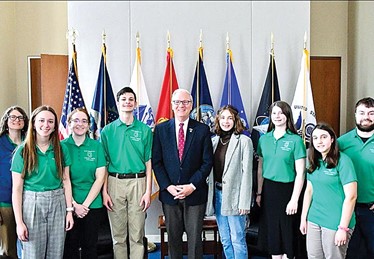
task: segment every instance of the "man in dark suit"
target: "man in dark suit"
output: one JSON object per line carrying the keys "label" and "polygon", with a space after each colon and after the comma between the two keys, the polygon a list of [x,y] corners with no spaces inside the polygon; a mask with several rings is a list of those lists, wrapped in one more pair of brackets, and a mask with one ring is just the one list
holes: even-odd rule
{"label": "man in dark suit", "polygon": [[182,237],[184,230],[187,234],[188,252],[188,258],[192,258],[196,259],[203,258],[202,240],[201,238],[204,214],[207,200],[208,188],[206,179],[210,172],[213,162],[213,154],[209,128],[208,126],[197,121],[189,118],[192,107],[192,97],[188,91],[183,89],[176,89],[172,96],[172,107],[175,118],[156,126],[154,135],[152,153],[152,166],[160,188],[159,198],[162,203],[163,210],[165,217],[165,223],[168,235],[168,241],[169,255],[171,259],[179,259],[183,257],[182,250]]}

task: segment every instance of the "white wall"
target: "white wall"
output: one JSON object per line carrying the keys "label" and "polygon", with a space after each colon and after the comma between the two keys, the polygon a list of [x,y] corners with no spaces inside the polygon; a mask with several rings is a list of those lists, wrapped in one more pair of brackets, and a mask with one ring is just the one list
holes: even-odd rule
{"label": "white wall", "polygon": [[358,100],[364,97],[370,96],[374,98],[374,89],[373,85],[374,79],[374,75],[373,71],[374,65],[374,50],[372,46],[374,41],[373,19],[374,7],[374,2],[370,1],[358,1],[356,2],[349,2],[349,38],[348,36],[349,44],[349,61],[348,96],[349,96],[346,109],[347,109],[347,124],[349,129],[354,127],[354,106]]}
{"label": "white wall", "polygon": [[340,109],[340,134],[347,132],[347,102],[348,94],[347,96],[348,60],[348,1],[313,1],[311,4],[311,56],[337,56],[341,57],[341,86]]}
{"label": "white wall", "polygon": [[0,28],[0,33],[1,37],[0,44],[0,59],[2,64],[0,71],[0,90],[3,94],[0,95],[0,105],[1,117],[4,110],[10,106],[15,104],[17,98],[16,91],[10,91],[7,89],[14,89],[15,85],[16,77],[15,68],[15,61],[14,57],[15,53],[15,11],[15,4],[8,2],[0,2],[0,15],[1,19]]}
{"label": "white wall", "polygon": [[[167,41],[167,31],[170,31],[172,47],[174,51],[174,61],[179,87],[186,89],[191,89],[199,42],[200,29],[203,29],[204,62],[213,102],[214,109],[218,109],[222,92],[225,73],[226,33],[229,34],[234,66],[249,123],[253,125],[253,118],[257,110],[269,63],[270,39],[271,31],[274,35],[276,59],[279,82],[282,99],[291,103],[298,76],[305,30],[309,36],[310,20],[310,2],[154,2],[80,2],[68,1],[68,27],[77,29],[79,33],[76,45],[78,54],[78,64],[80,85],[87,107],[91,106],[94,89],[96,83],[101,52],[101,34],[104,29],[107,35],[107,65],[115,93],[129,82],[135,58],[136,41],[135,36],[138,30],[141,36],[142,67],[151,104],[156,113],[165,67]],[[158,238],[157,218],[161,211],[160,202],[154,201],[149,211],[146,226],[146,235],[152,239]]]}

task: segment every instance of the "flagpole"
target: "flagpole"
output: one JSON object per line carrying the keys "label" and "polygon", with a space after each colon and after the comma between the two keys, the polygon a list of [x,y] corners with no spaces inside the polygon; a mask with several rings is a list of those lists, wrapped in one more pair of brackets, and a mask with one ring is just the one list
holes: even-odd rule
{"label": "flagpole", "polygon": [[197,121],[200,121],[200,82],[200,58],[203,59],[203,55],[202,38],[202,30],[200,30],[200,38],[198,54],[197,69],[196,88],[196,117]]}
{"label": "flagpole", "polygon": [[103,104],[104,118],[104,126],[106,125],[108,121],[107,118],[107,104],[106,106],[107,98],[107,92],[106,73],[106,38],[105,29],[102,34],[102,42],[103,46],[102,48],[104,61],[103,72],[103,82],[104,90],[103,88],[104,97]]}
{"label": "flagpole", "polygon": [[272,96],[271,103],[275,102],[274,101],[274,40],[273,33],[271,33],[271,58],[272,74],[272,79],[271,84],[272,82],[271,86],[272,92],[271,98]]}
{"label": "flagpole", "polygon": [[232,105],[231,100],[231,53],[229,39],[229,35],[227,31],[226,43],[227,53],[227,64],[228,74],[227,72],[228,78],[228,104]]}
{"label": "flagpole", "polygon": [[306,101],[307,95],[307,72],[307,68],[308,70],[307,63],[308,62],[307,60],[308,58],[306,46],[307,42],[307,34],[305,31],[304,38],[304,44],[303,55],[305,64],[304,65],[304,89],[303,104],[303,108],[304,106],[302,113],[303,111],[303,114],[302,119],[303,117],[302,124],[302,138],[305,145],[306,140],[305,135],[305,123],[306,115],[307,99]]}
{"label": "flagpole", "polygon": [[[173,64],[172,59],[172,51],[170,47],[170,33],[168,29],[167,36],[167,50],[169,54],[169,60],[170,64],[169,69],[169,89],[170,101],[172,98],[172,68]],[[172,111],[171,106],[170,104],[169,116],[170,118],[174,117],[172,115]]]}
{"label": "flagpole", "polygon": [[139,42],[140,44],[140,37],[139,32],[137,32],[136,37],[137,46],[136,49],[136,60],[137,78],[137,83],[136,94],[138,97],[137,114],[137,119],[140,120],[140,110],[139,106],[140,102],[140,80],[139,69],[141,61]]}
{"label": "flagpole", "polygon": [[[74,69],[75,75],[76,73],[76,78],[78,79],[77,61],[77,55],[75,42],[78,35],[77,31],[73,28],[72,27],[71,34],[70,36],[70,32],[68,29],[67,35],[66,35],[69,40],[71,37],[72,45],[73,49],[72,58]],[[72,84],[70,84],[69,87],[69,95],[68,100],[72,99],[71,98],[72,92]],[[72,111],[66,110],[67,114],[68,113]]]}

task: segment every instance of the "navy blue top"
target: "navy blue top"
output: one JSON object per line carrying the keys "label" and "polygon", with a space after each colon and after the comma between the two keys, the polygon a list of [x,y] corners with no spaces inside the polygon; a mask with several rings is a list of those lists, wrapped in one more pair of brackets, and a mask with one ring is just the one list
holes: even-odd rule
{"label": "navy blue top", "polygon": [[12,204],[11,198],[12,196],[12,178],[10,168],[11,166],[12,154],[17,145],[11,142],[9,138],[5,133],[4,135],[0,137],[0,202]]}

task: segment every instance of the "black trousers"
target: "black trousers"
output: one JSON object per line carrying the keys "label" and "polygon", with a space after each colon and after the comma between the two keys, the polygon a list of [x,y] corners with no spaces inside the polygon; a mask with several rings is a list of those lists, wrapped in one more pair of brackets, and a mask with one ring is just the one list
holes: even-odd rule
{"label": "black trousers", "polygon": [[[98,259],[96,246],[98,238],[98,231],[102,213],[100,209],[90,209],[89,213],[83,218],[78,218],[74,215],[74,228],[67,232],[65,242],[64,255],[64,259]],[[80,255],[80,247],[81,249],[81,258]]]}
{"label": "black trousers", "polygon": [[168,236],[168,240],[169,258],[174,259],[178,259],[183,258],[183,242],[182,237],[184,230],[187,234],[188,254],[188,259],[203,259],[203,254],[202,237],[203,221],[206,207],[206,203],[200,205],[190,206],[186,205],[184,200],[180,200],[177,205],[162,204],[165,217],[165,223]]}

